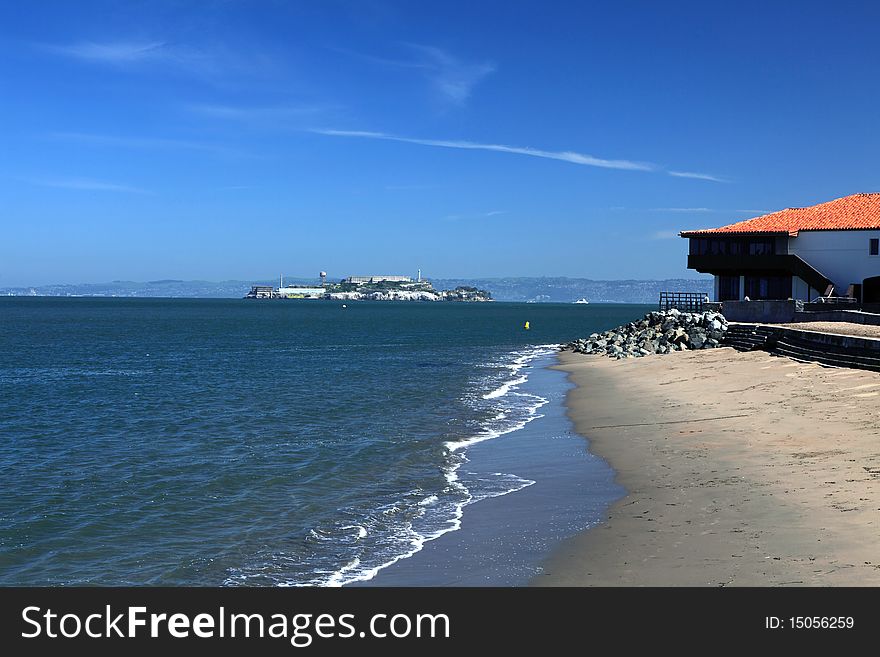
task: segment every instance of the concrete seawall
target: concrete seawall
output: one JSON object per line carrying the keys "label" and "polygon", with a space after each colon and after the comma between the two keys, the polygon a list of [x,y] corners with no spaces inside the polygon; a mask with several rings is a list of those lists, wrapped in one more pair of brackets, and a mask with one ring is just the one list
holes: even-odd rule
{"label": "concrete seawall", "polygon": [[726,344],[742,351],[753,350],[763,350],[775,355],[786,356],[799,360],[815,362],[825,365],[880,371],[880,339],[827,333],[761,324],[741,323],[731,323],[725,339]]}
{"label": "concrete seawall", "polygon": [[806,304],[793,300],[757,300],[755,301],[726,301],[721,304],[721,311],[729,321],[736,322],[778,324],[796,322],[813,322],[822,321],[845,322],[872,325],[880,325],[880,314],[838,307],[836,308],[829,304]]}

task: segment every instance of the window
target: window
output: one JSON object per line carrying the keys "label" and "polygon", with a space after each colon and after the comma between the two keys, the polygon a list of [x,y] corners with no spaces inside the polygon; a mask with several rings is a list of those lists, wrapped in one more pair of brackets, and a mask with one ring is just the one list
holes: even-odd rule
{"label": "window", "polygon": [[718,281],[718,297],[717,301],[739,300],[739,289],[740,277],[736,276],[720,275]]}
{"label": "window", "polygon": [[876,238],[870,238],[869,253],[873,256],[880,255],[880,239]]}
{"label": "window", "polygon": [[775,252],[774,245],[774,240],[770,239],[761,239],[760,238],[749,241],[749,255],[771,255]]}
{"label": "window", "polygon": [[784,239],[755,237],[747,238],[724,237],[717,238],[690,238],[689,243],[689,255],[773,255],[777,253],[787,253],[787,243]]}
{"label": "window", "polygon": [[745,277],[745,295],[752,300],[782,300],[791,298],[792,290],[792,276],[761,275]]}

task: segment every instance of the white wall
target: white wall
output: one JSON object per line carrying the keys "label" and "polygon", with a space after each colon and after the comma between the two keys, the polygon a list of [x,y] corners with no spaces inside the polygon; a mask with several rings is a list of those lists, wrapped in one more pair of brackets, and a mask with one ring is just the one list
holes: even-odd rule
{"label": "white wall", "polygon": [[797,255],[833,282],[835,286],[835,295],[843,295],[851,283],[862,283],[863,279],[880,275],[880,256],[869,256],[869,239],[880,238],[880,230],[851,230],[849,231],[800,231],[798,237],[789,239],[789,253]]}
{"label": "white wall", "polygon": [[809,293],[809,287],[803,280],[796,276],[792,276],[792,299],[809,301],[808,297]]}
{"label": "white wall", "polygon": [[792,276],[792,298],[797,300],[810,301],[814,301],[819,296],[824,293],[824,290],[820,291],[810,287],[807,283],[797,276]]}
{"label": "white wall", "polygon": [[315,288],[285,287],[278,289],[278,293],[283,296],[294,295],[299,295],[322,296],[327,291],[322,288]]}

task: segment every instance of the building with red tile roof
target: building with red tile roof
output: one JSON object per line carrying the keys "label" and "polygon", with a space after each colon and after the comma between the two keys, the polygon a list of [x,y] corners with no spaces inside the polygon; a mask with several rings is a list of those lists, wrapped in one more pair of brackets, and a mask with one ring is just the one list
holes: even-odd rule
{"label": "building with red tile roof", "polygon": [[688,267],[715,276],[716,301],[749,299],[798,299],[809,301],[832,292],[836,296],[851,296],[862,302],[880,302],[880,193],[859,193],[809,207],[789,208],[719,227],[682,231],[680,236],[689,240]]}

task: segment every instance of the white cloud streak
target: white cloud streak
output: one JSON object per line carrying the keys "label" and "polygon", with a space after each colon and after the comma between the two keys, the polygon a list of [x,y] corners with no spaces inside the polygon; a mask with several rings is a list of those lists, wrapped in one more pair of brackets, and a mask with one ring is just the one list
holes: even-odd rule
{"label": "white cloud streak", "polygon": [[709,181],[722,183],[730,181],[717,176],[695,172],[690,172],[669,170],[667,173],[671,176],[685,178]]}
{"label": "white cloud streak", "polygon": [[495,216],[507,214],[508,210],[492,210],[494,211],[468,214],[454,214],[445,216],[443,220],[450,221],[471,220],[475,220],[493,217]]}
{"label": "white cloud streak", "polygon": [[150,193],[145,190],[126,184],[122,184],[93,179],[83,178],[53,178],[49,179],[29,179],[25,181],[29,183],[40,186],[81,191],[93,191],[144,194]]}
{"label": "white cloud streak", "polygon": [[200,151],[229,155],[243,155],[238,151],[221,146],[200,142],[170,138],[154,137],[128,137],[88,133],[68,132],[49,133],[49,138],[65,141],[69,141],[96,146],[142,149],[178,149]]}
{"label": "white cloud streak", "polygon": [[651,171],[656,170],[657,166],[650,163],[625,160],[617,160],[605,159],[570,151],[549,151],[533,148],[455,140],[418,139],[377,132],[322,129],[312,129],[312,133],[331,136],[372,139],[392,141],[453,149],[476,150],[498,152],[563,161],[575,164],[589,166],[612,169],[643,171]]}
{"label": "white cloud streak", "polygon": [[86,41],[67,45],[43,45],[42,48],[46,51],[84,61],[112,64],[122,64],[136,62],[153,61],[167,58],[169,54],[166,43],[157,41],[147,42],[126,41],[114,42],[98,42]]}
{"label": "white cloud streak", "polygon": [[708,213],[715,212],[715,210],[704,207],[667,207],[665,208],[652,208],[651,211],[656,212],[690,213]]}
{"label": "white cloud streak", "polygon": [[251,123],[257,123],[261,125],[274,124],[288,120],[298,119],[330,109],[326,106],[307,104],[290,104],[274,106],[252,107],[246,107],[210,104],[190,104],[185,107],[190,111],[210,118]]}
{"label": "white cloud streak", "polygon": [[269,57],[258,50],[216,46],[209,47],[194,45],[171,43],[159,40],[145,41],[130,40],[126,41],[85,41],[68,44],[35,44],[36,48],[48,53],[86,64],[113,67],[123,70],[161,70],[175,74],[189,75],[217,84],[228,84],[231,79],[253,80],[277,72],[277,58]]}
{"label": "white cloud streak", "polygon": [[430,189],[436,188],[436,185],[420,184],[393,184],[391,185],[386,185],[385,189],[389,191],[414,191]]}

